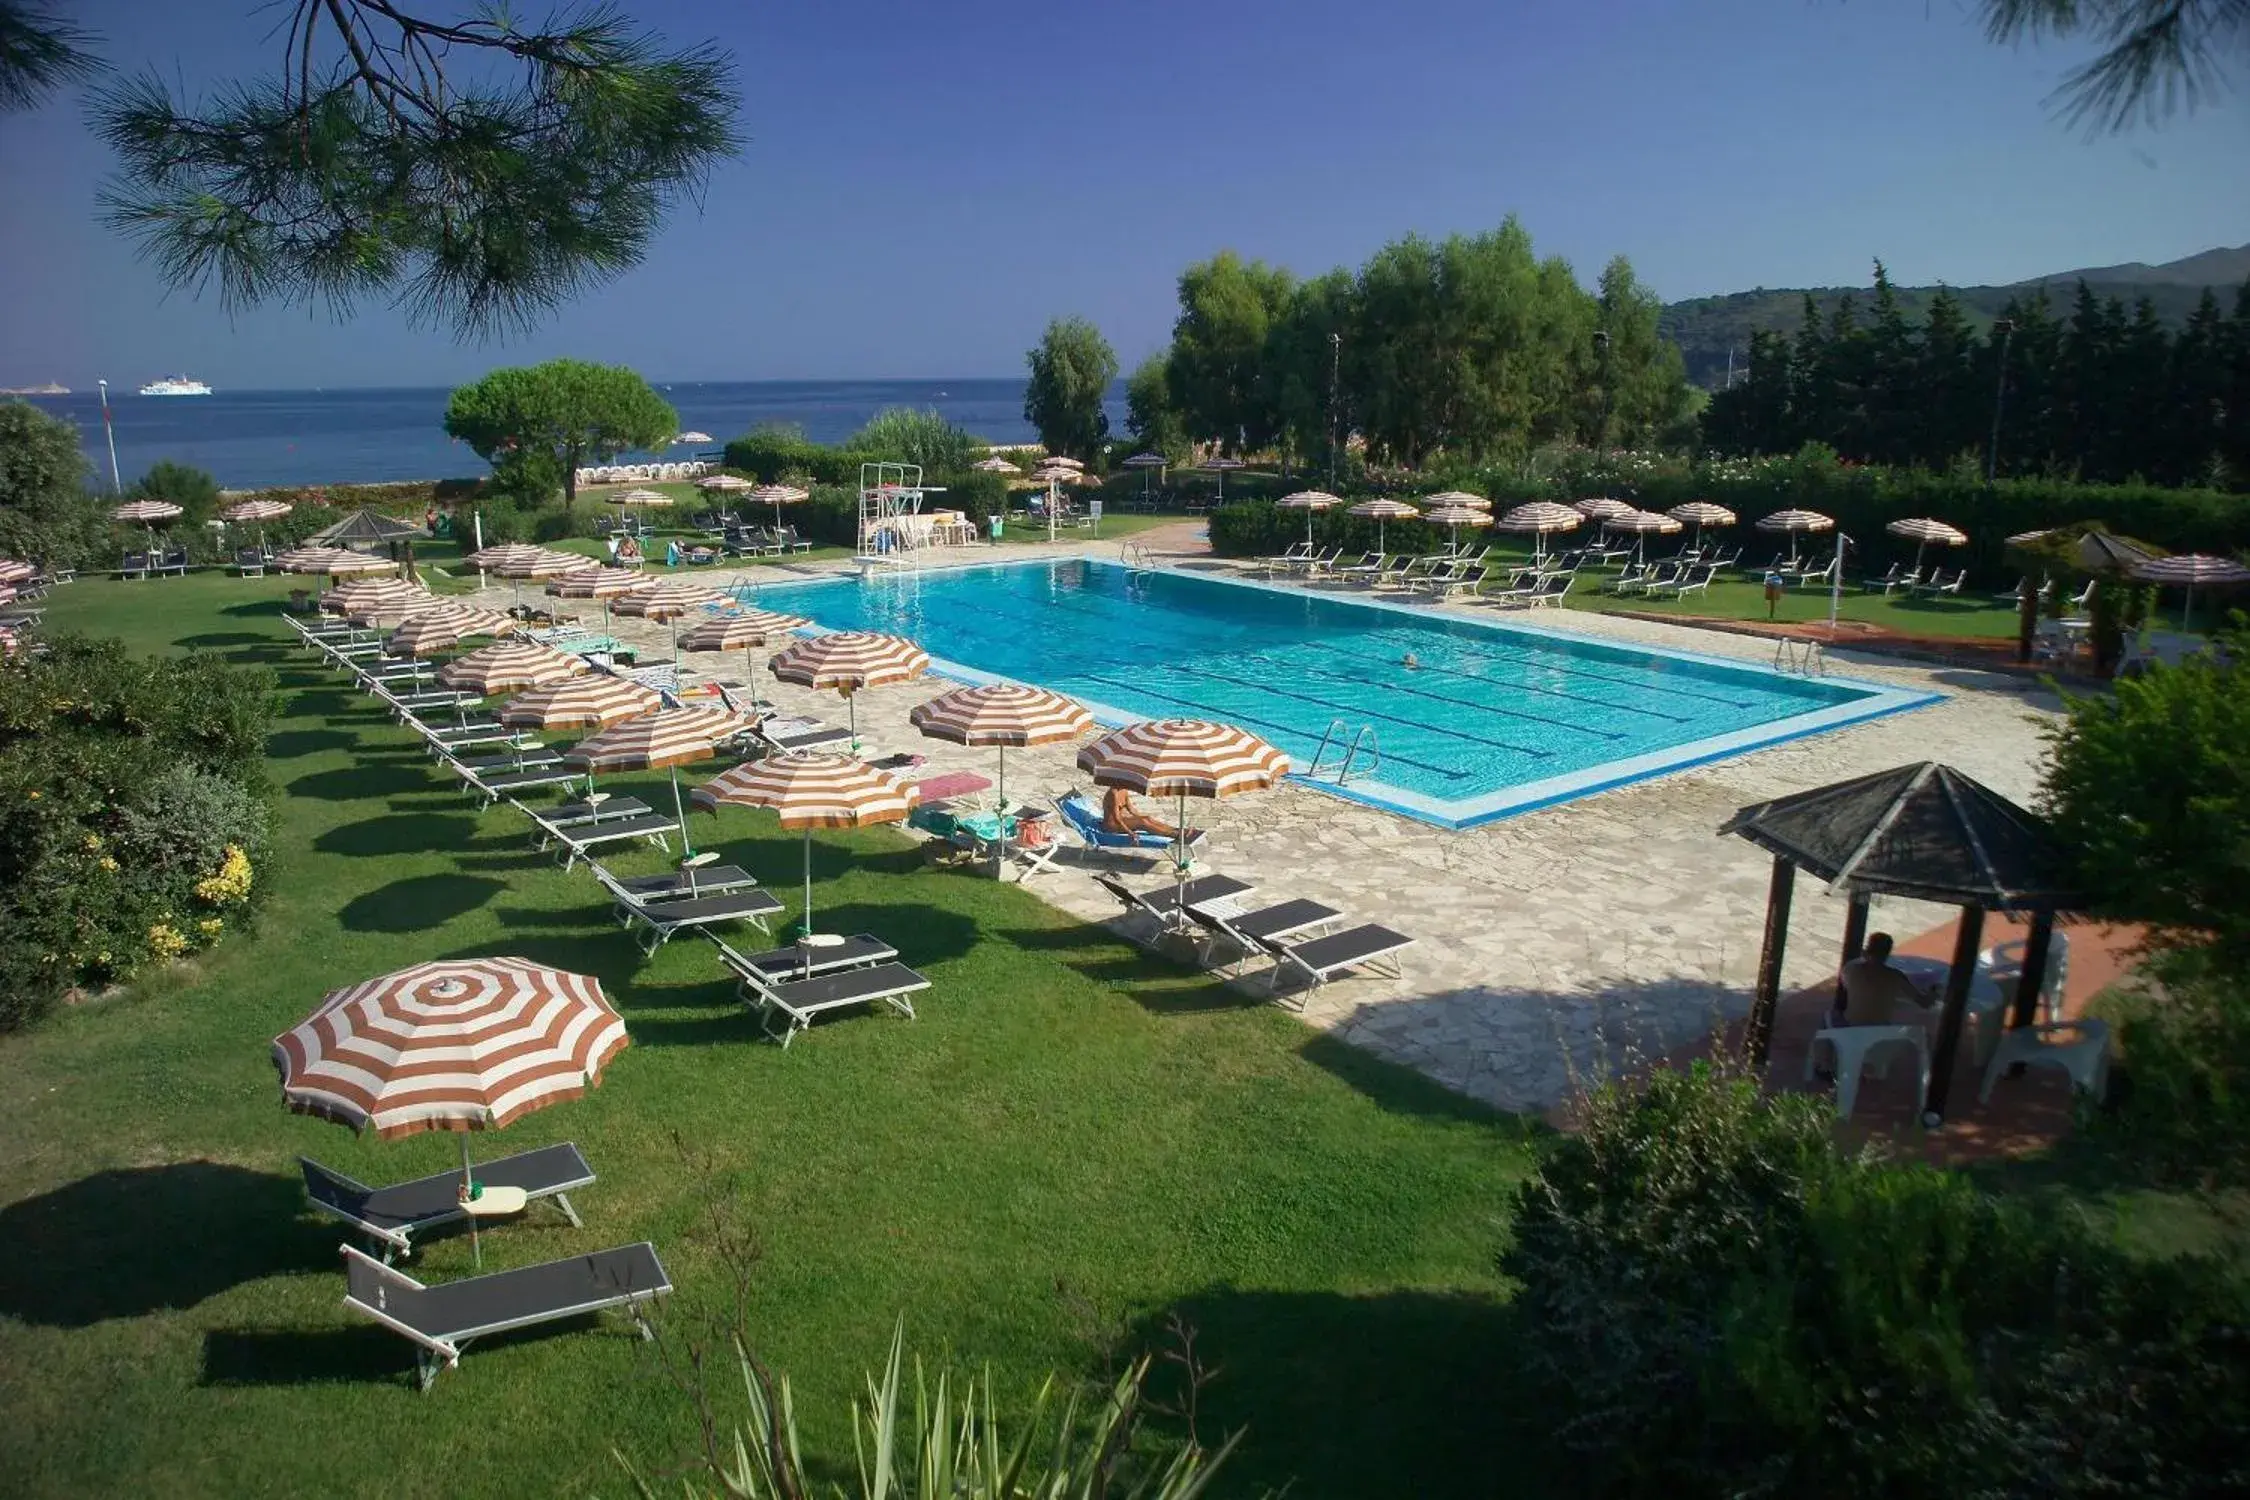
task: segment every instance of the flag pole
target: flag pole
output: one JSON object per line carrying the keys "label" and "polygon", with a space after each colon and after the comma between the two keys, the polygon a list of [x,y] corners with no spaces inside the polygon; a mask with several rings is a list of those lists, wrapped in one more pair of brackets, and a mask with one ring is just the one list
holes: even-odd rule
{"label": "flag pole", "polygon": [[108,401],[106,380],[98,380],[101,408],[113,484],[113,493],[122,494],[122,486],[115,446],[112,419]]}

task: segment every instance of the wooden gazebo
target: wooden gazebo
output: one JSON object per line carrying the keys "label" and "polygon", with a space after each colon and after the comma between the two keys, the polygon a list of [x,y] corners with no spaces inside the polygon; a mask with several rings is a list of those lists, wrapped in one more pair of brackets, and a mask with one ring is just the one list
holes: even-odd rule
{"label": "wooden gazebo", "polygon": [[422,537],[425,533],[419,524],[385,516],[362,506],[307,538],[307,542],[366,550],[394,542],[409,541]]}
{"label": "wooden gazebo", "polygon": [[1762,1069],[1768,1061],[1796,870],[1803,868],[1850,897],[1841,962],[1860,956],[1865,941],[1871,897],[1885,894],[1957,906],[1960,916],[1924,1107],[1925,1124],[1941,1123],[1987,911],[2028,914],[2030,929],[2009,1023],[2012,1028],[2033,1025],[2056,914],[2083,908],[2086,896],[2070,882],[2065,852],[2031,813],[1952,767],[1926,761],[1743,808],[1719,830],[1748,839],[1775,857],[1756,989],[1744,1042],[1752,1063]]}

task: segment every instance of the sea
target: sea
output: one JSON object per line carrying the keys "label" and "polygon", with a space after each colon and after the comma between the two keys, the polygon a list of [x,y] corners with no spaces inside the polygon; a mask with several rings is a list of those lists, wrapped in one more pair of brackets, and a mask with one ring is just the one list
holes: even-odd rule
{"label": "sea", "polygon": [[[228,489],[481,477],[490,471],[482,459],[442,430],[450,387],[244,391],[224,390],[201,397],[146,397],[112,386],[110,402],[118,471],[126,484],[162,459],[206,470]],[[659,383],[657,388],[679,413],[682,431],[707,433],[713,443],[676,445],[661,455],[627,454],[623,462],[716,456],[727,440],[769,423],[792,424],[816,442],[838,442],[887,407],[929,409],[994,444],[1029,442],[1036,436],[1022,415],[1024,383],[1016,378],[920,381],[792,381]],[[101,484],[112,474],[97,392],[22,398],[75,425]],[[1123,431],[1124,403],[1121,384],[1108,404],[1113,429]]]}

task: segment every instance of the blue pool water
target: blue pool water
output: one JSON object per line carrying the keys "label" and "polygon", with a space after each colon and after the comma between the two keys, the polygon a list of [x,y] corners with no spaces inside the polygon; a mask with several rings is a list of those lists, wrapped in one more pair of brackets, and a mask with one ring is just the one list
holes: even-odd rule
{"label": "blue pool water", "polygon": [[1081,700],[1105,719],[1182,716],[1219,719],[1254,731],[1308,766],[1332,724],[1373,725],[1382,763],[1372,778],[1352,777],[1346,793],[1459,827],[1687,764],[1930,701],[1871,684],[1787,676],[1743,664],[1593,642],[1539,626],[1456,620],[1417,610],[1177,573],[1132,572],[1117,564],[1072,560],[1020,563],[761,589],[764,603],[810,616],[822,627],[889,631],[912,638],[945,665],[1048,687]]}

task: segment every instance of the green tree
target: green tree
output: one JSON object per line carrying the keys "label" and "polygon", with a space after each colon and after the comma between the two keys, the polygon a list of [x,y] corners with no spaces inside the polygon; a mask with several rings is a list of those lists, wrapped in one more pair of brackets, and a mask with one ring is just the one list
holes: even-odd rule
{"label": "green tree", "polygon": [[0,401],[0,555],[80,567],[96,559],[106,536],[106,519],[88,490],[89,468],[74,427],[21,400]]}
{"label": "green tree", "polygon": [[[1652,443],[1681,420],[1690,398],[1681,352],[1658,331],[1663,302],[1653,291],[1637,281],[1628,259],[1619,255],[1604,268],[1596,293],[1595,323],[1606,337],[1607,386],[1605,404],[1610,436],[1630,447]],[[1558,331],[1569,333],[1568,324],[1557,324]],[[1559,287],[1552,295],[1560,300]]]}
{"label": "green tree", "polygon": [[[847,453],[862,455],[869,460],[920,465],[927,474],[953,474],[965,469],[981,446],[975,437],[934,410],[897,407],[881,410],[840,445]],[[857,475],[839,474],[838,480],[856,480]]]}
{"label": "green tree", "polygon": [[1162,453],[1177,463],[1189,457],[1189,439],[1170,392],[1168,356],[1160,352],[1145,359],[1127,380],[1127,427],[1137,448]]}
{"label": "green tree", "polygon": [[2090,35],[2102,50],[2067,75],[2054,96],[2069,119],[2094,131],[2119,131],[2139,120],[2155,121],[2182,105],[2192,109],[2210,98],[2224,96],[2250,56],[2250,4],[2244,0],[1983,0],[1982,12],[1988,36],[2004,45],[2050,37],[2068,41]]}
{"label": "green tree", "polygon": [[1354,387],[1343,371],[1348,355],[1357,369],[1358,287],[1349,270],[1337,269],[1296,286],[1282,315],[1270,326],[1265,363],[1268,398],[1285,451],[1307,462],[1319,461],[1336,473],[1335,455],[1331,450],[1353,426],[1349,398]]}
{"label": "green tree", "polygon": [[1188,268],[1179,280],[1179,307],[1168,365],[1172,399],[1191,438],[1234,452],[1264,447],[1277,437],[1279,426],[1265,374],[1266,345],[1274,322],[1286,309],[1294,280],[1287,271],[1225,252]]}
{"label": "green tree", "polygon": [[1050,321],[1039,344],[1026,353],[1029,375],[1023,405],[1024,416],[1039,433],[1042,445],[1051,453],[1092,460],[1110,431],[1104,403],[1120,369],[1117,357],[1096,326],[1084,318],[1072,317]]}
{"label": "green tree", "polygon": [[[275,23],[280,67],[191,103],[156,71],[111,82],[94,101],[95,126],[117,155],[119,174],[103,195],[107,216],[178,290],[215,290],[227,307],[320,302],[346,315],[367,298],[386,298],[416,322],[476,337],[530,326],[560,303],[637,265],[672,206],[699,191],[711,168],[740,149],[735,123],[739,93],[730,59],[706,45],[672,50],[605,4],[580,6],[526,29],[498,6],[462,22],[424,19],[391,0],[286,0]],[[7,98],[9,69],[0,66],[0,99]],[[34,59],[33,81],[56,70]],[[0,21],[29,13],[11,2]]]}
{"label": "green tree", "polygon": [[504,486],[525,497],[540,497],[560,486],[567,506],[575,503],[577,469],[583,464],[607,461],[625,450],[659,446],[680,430],[677,413],[634,370],[560,358],[538,366],[503,368],[451,393],[444,428],[493,465]]}
{"label": "green tree", "polygon": [[218,505],[219,487],[216,480],[205,471],[169,460],[163,460],[156,463],[128,488],[129,498],[166,501],[182,507],[181,524],[190,528],[199,527],[212,516]]}
{"label": "green tree", "polygon": [[0,114],[34,108],[48,93],[64,83],[92,77],[99,70],[90,35],[65,21],[54,8],[31,0],[0,0]]}

